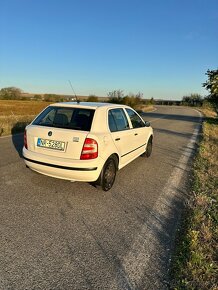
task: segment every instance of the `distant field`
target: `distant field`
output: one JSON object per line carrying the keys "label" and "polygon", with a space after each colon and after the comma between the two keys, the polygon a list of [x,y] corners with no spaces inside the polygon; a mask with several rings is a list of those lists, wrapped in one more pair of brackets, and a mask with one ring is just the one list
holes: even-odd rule
{"label": "distant field", "polygon": [[17,132],[22,131],[28,123],[30,123],[39,112],[47,106],[49,105],[49,102],[35,101],[26,101],[4,100],[0,100],[0,136],[6,135]]}
{"label": "distant field", "polygon": [[6,100],[0,100],[0,116],[12,116],[14,115],[19,116],[30,115],[34,115],[38,114],[41,110],[50,104],[49,102],[39,101],[26,101]]}

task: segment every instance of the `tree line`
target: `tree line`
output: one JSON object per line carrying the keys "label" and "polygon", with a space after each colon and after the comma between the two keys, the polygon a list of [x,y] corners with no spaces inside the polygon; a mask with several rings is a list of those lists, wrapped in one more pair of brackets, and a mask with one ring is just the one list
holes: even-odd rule
{"label": "tree line", "polygon": [[[207,70],[206,74],[207,78],[206,82],[201,85],[206,88],[209,92],[208,96],[204,98],[198,94],[193,94],[183,97],[181,104],[191,106],[201,106],[205,104],[211,104],[218,112],[218,69],[213,70]],[[108,99],[107,102],[127,105],[133,107],[133,108],[140,104],[151,105],[155,104],[155,100],[153,98],[147,99],[143,99],[143,93],[139,92],[135,94],[131,93],[125,95],[123,90],[118,89],[111,91],[107,94]],[[30,98],[25,96],[23,92],[20,88],[14,87],[7,87],[0,90],[0,99],[5,100],[30,100]],[[42,100],[50,102],[59,102],[67,99],[63,96],[52,94],[45,94],[41,95],[37,94],[32,97],[33,100]],[[94,95],[90,95],[86,101],[91,102],[98,102],[99,98]]]}
{"label": "tree line", "polygon": [[7,88],[2,88],[0,91],[0,100],[39,100],[43,100],[49,102],[60,102],[65,100],[66,99],[62,96],[54,94],[47,94],[39,95],[41,94],[36,94],[32,97],[27,97],[21,89],[16,87],[5,87]]}

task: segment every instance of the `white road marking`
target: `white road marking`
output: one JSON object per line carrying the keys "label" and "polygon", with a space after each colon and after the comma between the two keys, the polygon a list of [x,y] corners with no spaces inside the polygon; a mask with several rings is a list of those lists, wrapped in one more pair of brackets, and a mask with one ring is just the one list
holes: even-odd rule
{"label": "white road marking", "polygon": [[[179,197],[179,185],[184,175],[189,160],[195,149],[196,140],[201,126],[201,120],[202,116],[200,112],[198,111],[199,117],[199,123],[196,127],[191,138],[178,162],[166,184],[161,194],[152,209],[152,213],[148,221],[142,226],[141,230],[136,237],[132,246],[126,256],[119,258],[122,262],[122,267],[128,283],[128,287],[124,289],[138,289],[138,288],[143,277],[149,267],[149,261],[156,251],[154,249],[163,249],[160,239],[159,234],[167,231],[165,230],[166,224],[165,222],[170,216],[171,209],[173,205],[173,201],[177,195]],[[156,276],[162,277],[162,273],[158,273]],[[169,240],[172,239],[169,235]]]}

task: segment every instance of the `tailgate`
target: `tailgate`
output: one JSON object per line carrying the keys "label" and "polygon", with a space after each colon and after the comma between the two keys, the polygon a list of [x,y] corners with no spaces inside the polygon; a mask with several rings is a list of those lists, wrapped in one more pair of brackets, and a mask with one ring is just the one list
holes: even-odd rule
{"label": "tailgate", "polygon": [[52,127],[48,127],[33,125],[29,125],[27,132],[27,138],[28,150],[39,153],[51,156],[59,157],[68,158],[79,160],[85,139],[89,132],[70,129],[56,128]]}

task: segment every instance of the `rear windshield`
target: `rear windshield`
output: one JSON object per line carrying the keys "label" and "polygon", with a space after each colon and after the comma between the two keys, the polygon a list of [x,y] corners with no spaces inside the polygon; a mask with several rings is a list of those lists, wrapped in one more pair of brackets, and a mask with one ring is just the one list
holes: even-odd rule
{"label": "rear windshield", "polygon": [[35,125],[52,127],[79,130],[86,131],[90,131],[91,125],[95,110],[91,109],[77,108],[72,108],[62,107],[50,106],[44,110],[35,120],[32,124]]}

